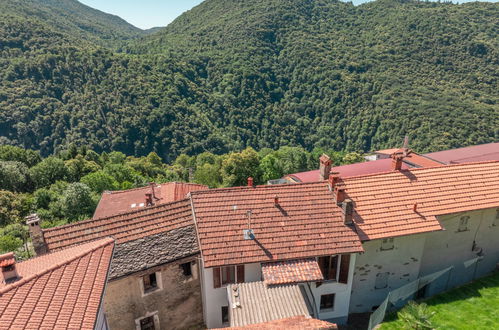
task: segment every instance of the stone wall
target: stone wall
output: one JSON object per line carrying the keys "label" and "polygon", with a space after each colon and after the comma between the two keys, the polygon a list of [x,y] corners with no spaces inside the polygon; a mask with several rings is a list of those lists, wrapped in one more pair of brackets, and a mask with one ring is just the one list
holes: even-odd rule
{"label": "stone wall", "polygon": [[[139,319],[146,316],[155,315],[161,329],[200,329],[204,328],[203,322],[202,309],[198,264],[198,255],[192,257],[184,258],[168,264],[155,267],[112,280],[108,284],[104,301],[104,309],[111,329],[122,330],[136,330]],[[144,295],[142,284],[142,277],[154,272],[158,273],[157,279],[160,279],[159,289]],[[180,265],[191,261],[192,276],[185,276]]]}

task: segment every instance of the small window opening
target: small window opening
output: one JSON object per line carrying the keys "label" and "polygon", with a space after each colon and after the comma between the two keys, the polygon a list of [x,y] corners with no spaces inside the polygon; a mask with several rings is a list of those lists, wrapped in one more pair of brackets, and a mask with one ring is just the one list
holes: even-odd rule
{"label": "small window opening", "polygon": [[146,317],[140,320],[140,329],[143,330],[153,330],[155,329],[154,320],[154,316],[148,316],[150,317]]}
{"label": "small window opening", "polygon": [[394,249],[394,238],[385,238],[387,239],[383,239],[381,245],[381,251],[390,250]]}
{"label": "small window opening", "polygon": [[468,224],[470,217],[468,216],[464,216],[460,218],[459,223],[458,232],[469,231]]}
{"label": "small window opening", "polygon": [[192,269],[191,264],[189,261],[188,263],[184,263],[180,265],[181,270],[182,268],[183,275],[188,277],[192,276]]}
{"label": "small window opening", "polygon": [[334,310],[335,294],[327,294],[325,295],[321,295],[320,305],[320,309],[321,311]]}
{"label": "small window opening", "polygon": [[223,306],[221,307],[222,319],[222,323],[224,324],[228,324],[229,322],[229,311],[228,306]]}
{"label": "small window opening", "polygon": [[318,263],[322,273],[324,280],[337,280],[338,260],[338,256],[328,256],[326,257],[319,257],[318,259]]}
{"label": "small window opening", "polygon": [[223,267],[221,268],[222,276],[222,285],[236,283],[236,277],[235,267],[233,266],[226,266],[228,267]]}
{"label": "small window opening", "polygon": [[143,276],[143,280],[144,290],[145,293],[153,291],[157,289],[158,287],[156,273],[153,273]]}

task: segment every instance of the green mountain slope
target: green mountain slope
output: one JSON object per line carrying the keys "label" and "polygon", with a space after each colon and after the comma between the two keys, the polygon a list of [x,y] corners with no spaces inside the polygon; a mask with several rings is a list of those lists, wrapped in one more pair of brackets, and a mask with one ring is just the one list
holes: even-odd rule
{"label": "green mountain slope", "polygon": [[398,145],[405,134],[411,136],[411,145],[420,152],[499,140],[498,42],[499,4],[479,3],[461,5],[382,0],[356,7],[348,3],[329,0],[207,0],[156,33],[132,41],[118,54],[100,47],[98,40],[82,44],[72,42],[79,33],[67,33],[46,22],[33,22],[20,15],[0,21],[0,136],[0,142],[38,149],[44,154],[63,149],[70,143],[83,144],[97,150],[118,150],[130,154],[143,155],[154,150],[167,161],[182,152],[197,153],[204,151],[225,152],[250,146],[258,148],[300,145],[310,149],[316,146],[345,150],[367,150]]}
{"label": "green mountain slope", "polygon": [[32,21],[36,20],[45,23],[58,32],[65,33],[74,37],[92,41],[105,46],[118,45],[120,41],[127,40],[138,37],[145,34],[142,30],[128,23],[124,20],[117,16],[105,13],[87,6],[75,0],[2,0],[0,3],[0,16],[20,17]]}

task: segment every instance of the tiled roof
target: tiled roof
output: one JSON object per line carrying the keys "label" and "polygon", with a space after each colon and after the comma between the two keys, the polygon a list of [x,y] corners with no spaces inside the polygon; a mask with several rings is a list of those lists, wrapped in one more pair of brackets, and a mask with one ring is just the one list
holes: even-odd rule
{"label": "tiled roof", "polygon": [[335,324],[305,316],[296,316],[267,322],[238,327],[232,327],[229,329],[234,330],[255,329],[272,330],[290,329],[293,330],[334,330],[338,329],[337,325]]}
{"label": "tiled roof", "polygon": [[[333,172],[337,172],[342,177],[347,177],[365,175],[384,172],[390,170],[391,168],[392,159],[381,159],[373,161],[369,161],[358,163],[333,167],[331,170]],[[292,178],[296,182],[316,182],[320,180],[319,175],[319,170],[314,170],[310,171],[291,174],[286,176]],[[401,168],[406,169],[410,167],[410,166],[404,163],[403,163]]]}
{"label": "tiled roof", "polygon": [[489,161],[494,160],[499,161],[499,142],[491,143],[455,149],[441,151],[424,154],[432,159],[448,164],[452,164],[470,162],[485,161]]}
{"label": "tiled roof", "polygon": [[411,167],[431,167],[440,166],[444,165],[442,163],[416,153],[411,153],[403,159],[403,162],[407,164]]}
{"label": "tiled roof", "polygon": [[15,260],[14,253],[12,252],[8,253],[7,253],[0,256],[0,267],[7,267],[12,265],[15,264]]}
{"label": "tiled roof", "polygon": [[[195,213],[195,220],[205,267],[214,267],[224,265],[274,261],[359,252],[363,250],[357,235],[351,227],[344,225],[340,217],[340,210],[333,201],[333,197],[325,181],[319,183],[272,185],[267,186],[230,188],[193,192],[191,196]],[[250,211],[251,228],[254,232],[255,240],[244,240],[243,230],[248,229],[248,211]],[[274,203],[277,196],[278,204]]]}
{"label": "tiled roof", "polygon": [[323,275],[315,258],[311,258],[309,259],[291,260],[272,263],[266,263],[262,264],[262,274],[264,282],[268,285],[285,284],[305,282],[316,281],[320,281],[324,279]]}
{"label": "tiled roof", "polygon": [[21,278],[17,281],[7,285],[0,285],[0,329],[94,329],[95,324],[103,295],[114,244],[112,239],[107,238],[35,258],[16,264],[17,272]]}
{"label": "tiled roof", "polygon": [[353,218],[359,235],[362,240],[368,240],[406,235],[441,230],[441,226],[435,216],[499,206],[499,162],[486,162],[484,163],[472,163],[397,171],[359,177],[347,178],[338,184],[346,189],[346,196],[354,201],[354,214]]}
{"label": "tiled roof", "polygon": [[[145,194],[152,192],[151,186],[144,187],[120,191],[104,191],[98,205],[94,213],[93,219],[103,218],[119,214],[132,212],[138,209],[146,207],[145,200]],[[208,189],[208,187],[203,185],[190,183],[168,182],[169,183],[155,184],[154,187],[155,197],[154,202],[156,205],[163,204],[185,199],[188,193],[192,191],[203,190]]]}
{"label": "tiled roof", "polygon": [[67,225],[44,230],[44,237],[50,251],[54,251],[59,249],[109,236],[115,238],[118,244],[169,231],[191,225],[193,224],[190,200],[184,200],[146,208],[140,210],[106,218],[83,221]]}
{"label": "tiled roof", "polygon": [[311,308],[307,303],[306,294],[300,285],[284,285],[268,287],[264,282],[251,282],[229,285],[227,289],[229,301],[229,316],[230,326],[245,326],[260,323],[296,316],[309,316],[311,312]]}

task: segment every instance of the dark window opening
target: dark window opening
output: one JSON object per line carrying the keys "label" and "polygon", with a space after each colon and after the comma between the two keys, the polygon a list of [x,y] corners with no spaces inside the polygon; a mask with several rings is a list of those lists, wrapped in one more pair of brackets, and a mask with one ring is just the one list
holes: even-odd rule
{"label": "dark window opening", "polygon": [[149,316],[151,317],[147,317],[140,320],[140,329],[143,330],[153,330],[155,329],[154,322],[154,316]]}
{"label": "dark window opening", "polygon": [[145,292],[150,292],[156,290],[158,287],[157,282],[156,273],[154,273],[143,276],[144,293]]}
{"label": "dark window opening", "polygon": [[461,216],[459,223],[458,232],[469,231],[468,224],[470,217],[468,216],[463,216],[462,218]]}
{"label": "dark window opening", "polygon": [[321,295],[320,305],[320,309],[321,311],[328,310],[332,310],[334,309],[335,295],[336,294],[328,294],[324,295]]}
{"label": "dark window opening", "polygon": [[192,270],[191,263],[189,262],[187,263],[181,264],[180,267],[182,270],[184,276],[192,276]]}
{"label": "dark window opening", "polygon": [[325,257],[319,257],[318,259],[318,263],[324,278],[324,280],[336,280],[337,271],[338,265],[338,256],[329,256]]}
{"label": "dark window opening", "polygon": [[229,322],[229,311],[228,306],[223,306],[221,307],[222,317],[222,323],[224,324],[228,324]]}
{"label": "dark window opening", "polygon": [[221,268],[222,276],[222,285],[235,283],[235,275],[236,277],[235,267],[233,266],[229,266],[227,267],[223,267]]}
{"label": "dark window opening", "polygon": [[381,249],[383,251],[387,250],[391,250],[394,249],[394,238],[387,238],[382,240]]}

